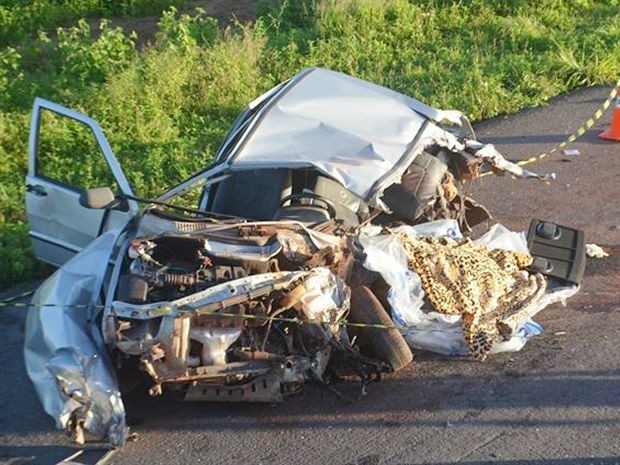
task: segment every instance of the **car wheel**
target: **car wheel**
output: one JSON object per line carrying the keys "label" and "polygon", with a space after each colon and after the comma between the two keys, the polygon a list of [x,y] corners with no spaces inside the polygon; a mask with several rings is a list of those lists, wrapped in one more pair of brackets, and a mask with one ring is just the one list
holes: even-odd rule
{"label": "car wheel", "polygon": [[[391,365],[393,371],[397,371],[407,366],[413,360],[413,355],[401,333],[396,329],[364,328],[357,328],[351,325],[350,330],[352,335],[356,336],[361,352],[368,356],[376,358]],[[352,289],[351,296],[351,309],[349,317],[349,322],[365,324],[393,326],[394,324],[382,305],[372,292],[365,285]]]}

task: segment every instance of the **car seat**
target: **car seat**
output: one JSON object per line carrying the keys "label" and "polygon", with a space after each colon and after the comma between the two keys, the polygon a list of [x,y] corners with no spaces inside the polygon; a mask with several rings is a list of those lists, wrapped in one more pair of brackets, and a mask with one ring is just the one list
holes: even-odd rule
{"label": "car seat", "polygon": [[282,199],[292,193],[292,178],[291,171],[287,169],[261,169],[234,172],[227,178],[219,183],[214,194],[210,210],[215,213],[223,214],[258,220],[271,220],[280,206]]}
{"label": "car seat", "polygon": [[[299,170],[293,174],[293,198],[291,202],[282,206],[275,214],[275,219],[293,219],[308,223],[319,223],[330,219],[329,208],[324,208],[322,198],[326,199],[333,208],[333,214],[334,218],[342,220],[346,226],[354,226],[359,224],[361,216],[365,216],[368,212],[368,208],[365,202],[336,181],[324,175],[312,170]],[[295,200],[296,194],[300,194],[299,198]],[[316,195],[318,199],[313,199],[312,195]]]}
{"label": "car seat", "polygon": [[336,218],[343,220],[346,225],[353,226],[360,224],[360,216],[365,216],[368,212],[368,208],[365,202],[360,198],[348,190],[338,182],[326,176],[319,174],[312,190],[317,194],[330,200],[334,205],[336,212]]}

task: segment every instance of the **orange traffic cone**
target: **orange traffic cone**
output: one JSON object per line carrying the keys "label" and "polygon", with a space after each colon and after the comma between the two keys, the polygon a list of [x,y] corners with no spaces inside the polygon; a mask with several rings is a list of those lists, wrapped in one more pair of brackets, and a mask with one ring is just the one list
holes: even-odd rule
{"label": "orange traffic cone", "polygon": [[613,111],[611,126],[606,130],[599,134],[599,138],[616,141],[620,141],[620,87],[619,87]]}

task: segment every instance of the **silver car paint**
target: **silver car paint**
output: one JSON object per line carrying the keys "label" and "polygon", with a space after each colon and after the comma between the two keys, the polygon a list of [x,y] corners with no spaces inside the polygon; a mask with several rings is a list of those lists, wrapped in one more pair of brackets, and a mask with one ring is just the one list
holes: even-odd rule
{"label": "silver car paint", "polygon": [[[116,229],[103,234],[67,263],[43,284],[34,296],[26,324],[25,356],[27,369],[46,411],[55,419],[58,427],[71,429],[82,441],[84,429],[99,439],[104,439],[114,444],[122,444],[127,438],[124,409],[114,371],[97,322],[97,298],[101,292],[108,264],[121,230]],[[309,125],[310,132],[318,130],[318,135],[327,132],[348,137],[353,135],[354,143],[341,145],[337,154],[324,152],[325,145],[318,144],[322,151],[312,154],[303,150],[304,160],[286,158],[288,148],[283,146],[277,155],[263,163],[262,167],[313,166],[331,176],[380,207],[381,188],[396,182],[417,152],[433,142],[460,151],[463,147],[455,135],[435,123],[460,123],[467,127],[459,112],[440,112],[392,91],[365,82],[361,88],[367,88],[380,101],[387,98],[386,109],[397,109],[400,116],[392,121],[400,129],[395,133],[384,123],[385,134],[393,136],[393,140],[387,143],[376,138],[368,124],[361,129],[347,125],[348,112],[341,112],[338,123],[344,125],[339,133],[319,118],[318,123]],[[159,200],[170,199],[215,176],[236,169],[256,168],[261,152],[256,151],[245,156],[238,146],[224,162],[194,176],[161,196]],[[124,193],[131,194],[131,189],[117,163],[98,125],[91,118],[37,98],[34,115],[43,107],[91,125],[109,164]],[[309,70],[274,92],[275,96],[285,91],[305,75],[334,77],[360,85],[363,81],[323,70]],[[38,116],[33,116],[33,128],[30,139],[31,157],[28,176],[36,176],[35,156],[38,134]],[[365,165],[348,153],[346,160],[341,157],[350,148],[377,169],[367,170],[368,166],[350,171],[342,167]],[[108,302],[112,297],[120,267],[118,262],[108,290]],[[315,243],[331,241],[320,233],[307,231]],[[141,228],[159,230],[163,222],[155,221],[148,225],[144,221]],[[128,218],[137,215],[137,206],[132,205]],[[386,151],[374,151],[381,144]],[[181,226],[170,222],[171,230]],[[296,129],[305,131],[303,124]],[[491,158],[498,158],[494,151]]]}
{"label": "silver car paint", "polygon": [[52,102],[37,97],[33,104],[29,141],[29,162],[26,180],[26,206],[30,228],[30,236],[35,255],[47,262],[60,266],[85,247],[103,231],[121,227],[139,212],[137,202],[127,201],[128,211],[112,210],[106,213],[102,210],[87,209],[79,204],[80,190],[76,188],[45,176],[38,172],[38,152],[42,112],[46,111],[82,124],[91,131],[101,153],[122,194],[133,195],[133,192],[100,127],[93,119],[80,113]]}
{"label": "silver car paint", "polygon": [[110,257],[121,230],[115,230],[103,234],[79,254],[69,261],[42,284],[31,301],[26,322],[24,355],[28,374],[33,383],[46,412],[55,419],[57,427],[75,430],[76,440],[84,440],[84,429],[96,438],[118,445],[125,443],[128,431],[125,422],[125,412],[114,370],[106,350],[99,327],[94,321],[100,308],[96,306]]}

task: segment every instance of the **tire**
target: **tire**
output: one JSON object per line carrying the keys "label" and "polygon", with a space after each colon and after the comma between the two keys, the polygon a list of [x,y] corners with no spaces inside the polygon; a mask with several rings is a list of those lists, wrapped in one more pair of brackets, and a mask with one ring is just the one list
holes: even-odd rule
{"label": "tire", "polygon": [[[350,327],[351,335],[356,335],[362,354],[381,360],[391,365],[393,371],[398,371],[411,363],[413,355],[402,334],[396,329],[362,328]],[[372,292],[365,285],[352,289],[351,296],[351,306],[349,321],[353,323],[370,324],[381,324],[389,326],[395,325],[382,305]]]}

